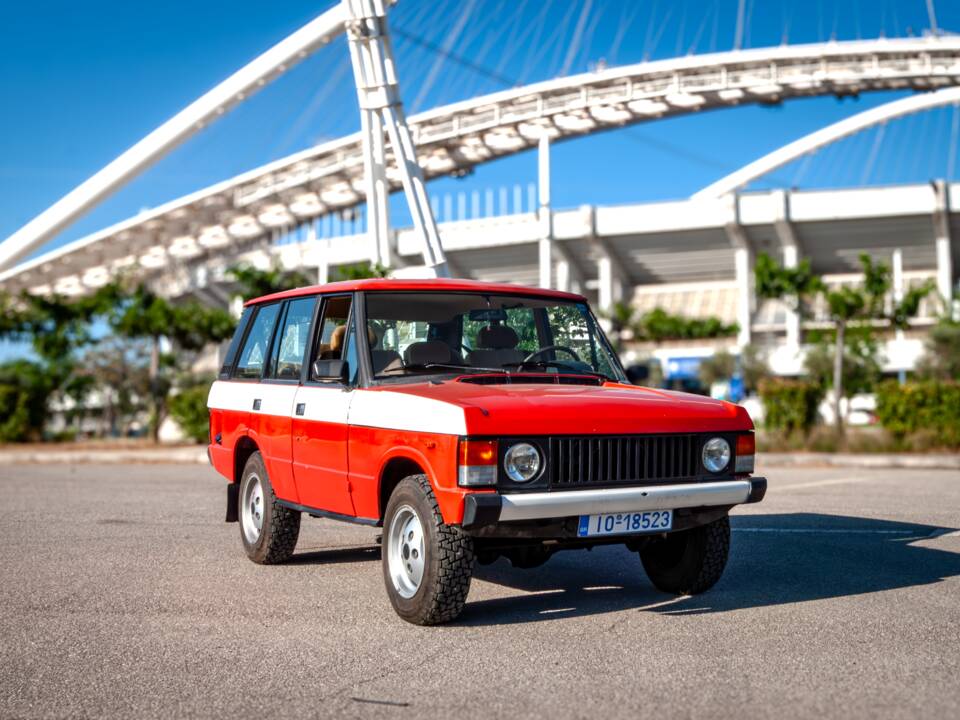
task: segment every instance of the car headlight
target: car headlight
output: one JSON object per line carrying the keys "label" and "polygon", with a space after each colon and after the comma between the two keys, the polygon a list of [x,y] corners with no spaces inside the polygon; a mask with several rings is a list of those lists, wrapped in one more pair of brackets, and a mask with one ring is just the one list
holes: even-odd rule
{"label": "car headlight", "polygon": [[728,465],[731,457],[731,451],[729,443],[725,439],[718,437],[714,437],[707,441],[703,447],[702,454],[702,459],[704,467],[709,471],[713,473],[718,473],[725,469]]}
{"label": "car headlight", "polygon": [[521,442],[510,447],[504,455],[504,469],[507,475],[511,480],[521,483],[530,481],[538,475],[541,467],[541,457],[537,448],[530,444]]}

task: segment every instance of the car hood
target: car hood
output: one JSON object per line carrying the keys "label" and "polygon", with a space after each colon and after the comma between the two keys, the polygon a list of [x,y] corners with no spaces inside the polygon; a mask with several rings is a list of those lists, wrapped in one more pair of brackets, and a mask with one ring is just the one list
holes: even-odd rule
{"label": "car hood", "polygon": [[743,407],[702,396],[606,382],[603,386],[525,384],[515,381],[509,384],[482,385],[456,380],[448,380],[437,384],[428,382],[380,386],[378,390],[412,395],[462,408],[467,433],[473,435],[620,434],[679,432],[741,431],[753,429],[752,421]]}

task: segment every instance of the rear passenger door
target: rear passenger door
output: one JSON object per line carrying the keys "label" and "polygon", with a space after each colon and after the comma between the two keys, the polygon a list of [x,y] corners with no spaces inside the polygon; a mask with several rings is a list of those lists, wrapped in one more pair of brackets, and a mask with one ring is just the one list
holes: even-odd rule
{"label": "rear passenger door", "polygon": [[[304,383],[296,392],[292,424],[293,446],[293,472],[301,505],[343,515],[354,515],[348,480],[348,414],[358,369],[355,335],[353,331],[351,295],[337,295],[324,298],[316,326]],[[348,383],[313,378],[312,366],[315,359],[347,361],[348,367]]]}
{"label": "rear passenger door", "polygon": [[301,375],[317,298],[313,296],[293,298],[283,303],[263,369],[259,391],[251,412],[251,427],[256,429],[258,445],[263,456],[275,493],[279,498],[295,503],[299,502],[292,469],[292,420],[295,398]]}

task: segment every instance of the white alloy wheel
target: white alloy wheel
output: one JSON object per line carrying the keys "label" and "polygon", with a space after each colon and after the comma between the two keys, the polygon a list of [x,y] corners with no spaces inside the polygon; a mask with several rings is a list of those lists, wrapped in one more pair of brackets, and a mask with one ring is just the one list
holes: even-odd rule
{"label": "white alloy wheel", "polygon": [[417,593],[423,577],[425,564],[425,547],[423,527],[417,512],[410,505],[402,505],[396,512],[390,526],[387,549],[390,575],[395,589],[401,597],[409,599]]}
{"label": "white alloy wheel", "polygon": [[264,496],[262,484],[257,474],[250,474],[247,478],[243,490],[240,505],[241,523],[244,535],[248,543],[252,545],[257,543],[263,527],[264,507]]}

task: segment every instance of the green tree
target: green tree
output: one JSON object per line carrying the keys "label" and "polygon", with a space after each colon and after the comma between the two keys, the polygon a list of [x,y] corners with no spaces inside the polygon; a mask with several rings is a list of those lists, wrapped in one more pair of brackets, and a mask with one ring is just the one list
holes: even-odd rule
{"label": "green tree", "polygon": [[922,377],[935,380],[960,380],[960,323],[947,319],[942,319],[937,325],[932,328],[926,342],[925,352],[918,365],[917,372]]}
{"label": "green tree", "polygon": [[709,357],[703,358],[700,363],[698,371],[700,382],[708,389],[715,383],[732,378],[737,369],[737,358],[725,350],[721,350]]}
{"label": "green tree", "polygon": [[630,304],[623,302],[616,302],[610,310],[602,313],[602,317],[606,319],[610,325],[610,338],[612,346],[618,354],[622,351],[624,337],[627,331],[632,330],[636,320],[636,311]]}
{"label": "green tree", "polygon": [[68,298],[55,294],[48,296],[36,296],[24,293],[15,301],[5,297],[3,304],[10,315],[0,331],[7,338],[29,342],[37,356],[46,362],[48,371],[56,374],[62,383],[69,374],[77,351],[95,341],[91,328],[95,320],[106,316],[122,295],[122,290],[118,284],[111,283],[86,296],[75,298]]}
{"label": "green tree", "polygon": [[708,388],[716,382],[729,379],[738,373],[743,380],[744,389],[748,392],[757,392],[760,383],[771,375],[771,371],[759,349],[753,345],[746,345],[741,350],[739,357],[734,356],[725,350],[718,351],[712,356],[702,359],[698,372],[700,380]]}
{"label": "green tree", "polygon": [[169,403],[170,413],[188,437],[198,442],[208,441],[209,433],[209,418],[207,406],[208,394],[213,378],[186,376],[178,385],[177,391],[170,396]]}
{"label": "green tree", "polygon": [[660,308],[656,308],[642,315],[635,321],[633,329],[636,337],[658,343],[669,340],[709,339],[736,335],[739,329],[736,323],[726,324],[718,318],[692,318],[680,315],[673,315]]}
{"label": "green tree", "polygon": [[808,260],[804,259],[794,268],[783,267],[767,254],[759,254],[755,266],[756,291],[760,297],[784,300],[802,317],[810,317],[810,309],[817,298],[821,298],[826,306],[833,331],[832,367],[830,385],[833,389],[834,415],[838,434],[843,435],[844,426],[840,411],[841,401],[850,391],[844,387],[844,362],[849,352],[847,338],[848,327],[859,326],[868,335],[873,321],[884,321],[895,327],[905,327],[918,310],[921,299],[934,289],[932,283],[910,290],[888,312],[885,307],[887,295],[891,286],[890,268],[883,262],[874,262],[867,253],[859,256],[864,276],[863,283],[857,287],[828,288],[821,277],[814,274]]}
{"label": "green tree", "polygon": [[[236,322],[226,311],[208,308],[194,302],[174,305],[141,285],[130,291],[122,282],[113,282],[86,296],[71,298],[54,295],[41,297],[24,294],[15,299],[0,294],[0,337],[30,343],[39,362],[22,368],[30,386],[15,383],[5,391],[8,418],[25,423],[24,432],[6,431],[6,437],[35,435],[37,414],[46,417],[50,396],[57,391],[72,399],[77,413],[82,414],[85,399],[99,380],[91,365],[79,361],[80,353],[100,342],[94,329],[98,322],[106,320],[120,338],[148,343],[150,351],[147,372],[149,383],[146,394],[151,409],[151,425],[155,439],[165,412],[166,400],[176,368],[184,369],[208,343],[224,341],[232,335]],[[38,385],[30,380],[35,375],[31,368],[41,368],[45,382]],[[119,385],[126,384],[131,376],[108,373]],[[163,338],[168,340],[172,351],[164,356],[161,352]]]}
{"label": "green tree", "polygon": [[[842,385],[846,397],[871,391],[881,379],[882,373],[879,345],[872,328],[867,326],[849,326],[847,330],[843,348]],[[804,360],[804,367],[811,380],[815,382],[825,390],[833,386],[835,336],[829,332],[813,332],[808,336],[812,341],[812,346]]]}
{"label": "green tree", "polygon": [[741,349],[740,360],[740,370],[743,380],[745,390],[749,393],[758,392],[760,384],[772,374],[764,352],[754,344],[748,344]]}
{"label": "green tree", "polygon": [[37,440],[41,438],[50,397],[55,388],[53,380],[46,371],[43,363],[20,359],[0,364],[0,442],[19,442]]}
{"label": "green tree", "polygon": [[250,264],[243,263],[232,267],[226,271],[226,275],[238,285],[236,294],[246,300],[313,284],[312,278],[300,270],[283,270],[278,263],[274,263],[268,270],[262,270]]}
{"label": "green tree", "polygon": [[127,436],[138,413],[146,408],[150,392],[149,365],[149,340],[135,339],[114,335],[102,340],[85,351],[78,362],[94,379],[97,387],[101,390],[104,404],[104,433],[110,436]]}
{"label": "green tree", "polygon": [[351,264],[336,268],[332,274],[331,280],[336,281],[346,281],[367,279],[374,278],[385,278],[389,276],[390,269],[380,264],[375,264],[368,262],[361,262],[359,263]]}
{"label": "green tree", "polygon": [[74,398],[82,398],[89,390],[89,383],[77,369],[77,353],[96,341],[91,328],[96,320],[105,316],[122,291],[118,284],[110,283],[91,294],[80,298],[68,298],[55,294],[40,297],[24,293],[14,298],[6,294],[0,294],[0,338],[30,344],[37,361],[24,360],[6,364],[4,396],[14,405],[4,405],[5,427],[1,434],[6,438],[21,440],[39,438],[48,412],[50,399],[59,390]]}
{"label": "green tree", "polygon": [[[148,340],[150,349],[150,358],[148,367],[150,424],[151,436],[157,441],[160,426],[167,412],[167,399],[177,372],[186,369],[194,359],[196,352],[211,343],[221,342],[232,336],[236,322],[226,311],[203,306],[195,301],[175,306],[141,284],[115,308],[111,322],[115,331],[124,338]],[[163,339],[169,340],[171,352],[162,354]]]}

